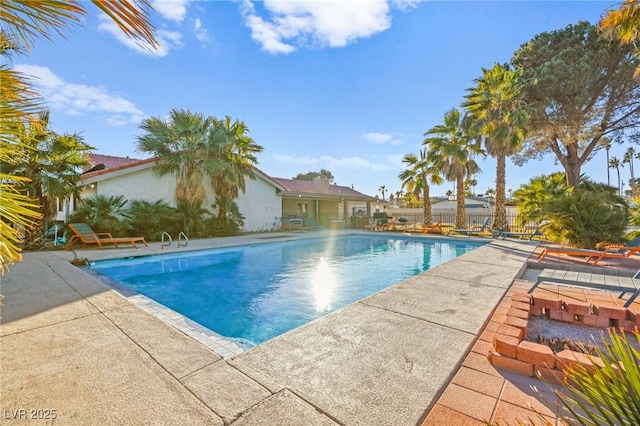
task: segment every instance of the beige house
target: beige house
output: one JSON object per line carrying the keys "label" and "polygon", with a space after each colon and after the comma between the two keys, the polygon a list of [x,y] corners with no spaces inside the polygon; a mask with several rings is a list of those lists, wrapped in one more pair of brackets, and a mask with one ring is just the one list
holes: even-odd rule
{"label": "beige house", "polygon": [[312,181],[308,181],[289,179],[275,178],[285,189],[282,195],[282,212],[285,223],[290,218],[302,218],[304,226],[312,227],[317,226],[328,228],[360,228],[366,225],[371,215],[371,204],[375,199],[346,186],[330,185],[328,181],[319,177]]}
{"label": "beige house", "polygon": [[[240,193],[236,201],[240,211],[245,218],[244,232],[252,232],[276,230],[281,228],[283,223],[292,218],[302,219],[305,226],[340,227],[359,227],[367,223],[370,212],[369,202],[376,200],[347,187],[329,185],[326,181],[319,179],[313,182],[273,178],[254,167],[255,179],[246,179],[246,192]],[[156,159],[135,159],[95,154],[90,154],[90,165],[82,175],[80,185],[82,198],[98,195],[107,196],[123,196],[128,200],[138,199],[152,202],[162,200],[175,207],[176,178],[172,176],[158,177],[153,171],[153,166],[157,163]],[[59,202],[57,221],[66,222],[75,208],[75,200]],[[214,202],[215,195],[207,179],[203,186],[207,194],[203,206],[215,212],[211,207]]]}

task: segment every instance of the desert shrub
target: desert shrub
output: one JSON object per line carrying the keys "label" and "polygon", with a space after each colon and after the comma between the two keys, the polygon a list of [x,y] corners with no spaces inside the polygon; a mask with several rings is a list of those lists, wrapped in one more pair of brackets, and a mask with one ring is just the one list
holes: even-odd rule
{"label": "desert shrub", "polygon": [[566,195],[569,191],[566,184],[566,177],[564,173],[559,172],[549,175],[542,175],[531,178],[530,181],[514,191],[512,201],[517,204],[518,218],[518,223],[522,226],[532,222],[538,223],[544,220],[544,215],[542,210],[546,203],[557,197]]}
{"label": "desert shrub", "polygon": [[238,205],[232,198],[223,196],[216,196],[215,203],[211,206],[218,209],[218,215],[212,217],[209,221],[209,228],[211,236],[224,236],[239,235],[244,225],[244,217],[240,212]]}
{"label": "desert shrub", "polygon": [[605,241],[614,242],[621,241],[624,235],[626,218],[626,204],[623,198],[606,190],[590,190],[583,187],[580,191],[563,195],[552,199],[546,202],[542,209],[542,214],[546,223],[541,227],[550,240],[574,247],[587,248],[595,248],[598,243]]}
{"label": "desert shrub", "polygon": [[626,201],[618,195],[615,188],[590,181],[585,175],[581,176],[580,191],[575,191],[566,185],[566,177],[564,173],[552,173],[554,174],[537,176],[514,192],[514,200],[518,206],[518,222],[523,223],[535,222],[541,224],[541,229],[551,241],[583,248],[594,248],[599,242],[620,242],[623,238],[626,219]]}
{"label": "desert shrub", "polygon": [[200,203],[192,203],[185,201],[180,201],[176,209],[176,219],[177,226],[176,233],[183,232],[190,238],[203,238],[211,236],[208,229],[208,223],[211,213],[206,209],[201,207]]}
{"label": "desert shrub", "polygon": [[84,198],[81,202],[79,207],[71,216],[70,221],[73,223],[87,223],[96,233],[106,232],[111,233],[114,237],[126,235],[127,231],[126,221],[128,217],[127,211],[124,206],[128,201],[122,196],[113,196],[95,195],[97,196]]}
{"label": "desert shrub", "polygon": [[[603,339],[604,348],[597,347],[595,355],[603,362],[593,362],[588,366],[576,363],[563,371],[565,377],[559,390],[548,385],[558,401],[549,401],[534,387],[541,402],[561,420],[562,424],[588,426],[640,425],[640,352],[630,342],[624,331],[617,331],[613,328],[608,331],[609,339]],[[516,422],[517,426],[528,424],[552,425],[542,413],[536,411],[536,418],[520,419]],[[508,426],[508,424],[485,422],[485,424],[495,426]],[[640,340],[640,335],[636,330],[634,338]]]}
{"label": "desert shrub", "polygon": [[[609,340],[605,339],[604,348],[597,348],[596,355],[604,362],[600,363],[593,362],[589,367],[576,363],[571,368],[564,370],[567,377],[564,388],[555,393],[560,403],[555,403],[543,400],[546,406],[568,424],[577,424],[587,426],[614,425],[640,425],[640,352],[632,346],[624,332],[609,329]],[[634,338],[640,339],[640,335],[636,334]]]}
{"label": "desert shrub", "polygon": [[177,227],[178,216],[176,213],[176,209],[172,207],[164,200],[159,200],[152,202],[144,200],[131,200],[128,206],[127,211],[129,218],[127,222],[131,234],[144,236],[149,241],[160,241],[163,232],[167,232],[171,235],[178,235]]}

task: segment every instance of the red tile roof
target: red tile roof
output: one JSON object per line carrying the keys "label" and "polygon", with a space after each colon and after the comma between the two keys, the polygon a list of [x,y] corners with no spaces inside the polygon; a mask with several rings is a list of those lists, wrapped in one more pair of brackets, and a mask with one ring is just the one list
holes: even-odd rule
{"label": "red tile roof", "polygon": [[[289,192],[319,195],[322,194],[337,197],[343,197],[353,199],[373,199],[373,197],[361,193],[349,187],[336,185],[328,185],[328,192],[318,192],[315,183],[311,181],[277,178],[272,178],[256,168],[255,171],[262,175],[265,179],[270,180],[277,185],[280,185]],[[121,157],[98,154],[89,154],[91,168],[100,164],[105,165],[104,169],[95,170],[84,174],[84,179],[93,177],[142,164],[156,162],[155,158],[141,159],[134,159],[127,157]]]}
{"label": "red tile roof", "polygon": [[[88,166],[83,174],[83,179],[91,178],[108,173],[142,164],[154,162],[157,161],[153,158],[145,159],[132,159],[128,157],[120,157],[96,154],[89,154],[89,157],[91,164],[89,168]],[[102,164],[106,167],[97,169],[98,170],[89,171],[92,167]]]}
{"label": "red tile roof", "polygon": [[140,161],[140,159],[133,159],[129,157],[120,157],[107,155],[97,154],[89,154],[89,159],[91,163],[91,167],[101,164],[104,164],[105,168],[114,168]]}
{"label": "red tile roof", "polygon": [[290,192],[312,194],[324,194],[352,198],[374,198],[364,194],[363,194],[349,187],[336,185],[328,185],[328,193],[320,192],[316,191],[316,186],[314,182],[301,180],[278,178],[272,178],[285,187]]}
{"label": "red tile roof", "polygon": [[[102,164],[106,167],[92,171],[83,173],[83,178],[86,179],[91,178],[119,170],[125,169],[139,165],[150,163],[154,163],[158,160],[154,158],[140,159],[134,159],[127,157],[121,157],[97,154],[89,154],[90,166],[85,169],[88,170],[98,165]],[[253,167],[255,173],[267,181],[271,182],[277,189],[285,189],[280,182],[269,176],[257,168]]]}

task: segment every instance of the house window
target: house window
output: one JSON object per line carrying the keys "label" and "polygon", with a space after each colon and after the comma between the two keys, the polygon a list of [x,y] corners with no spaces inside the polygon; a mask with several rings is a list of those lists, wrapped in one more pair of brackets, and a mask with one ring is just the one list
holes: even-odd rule
{"label": "house window", "polygon": [[64,200],[60,198],[56,198],[57,206],[57,211],[59,212],[63,212],[64,210],[64,208],[65,200]]}
{"label": "house window", "polygon": [[305,203],[297,203],[297,205],[298,215],[302,217],[306,217],[307,211],[307,204]]}

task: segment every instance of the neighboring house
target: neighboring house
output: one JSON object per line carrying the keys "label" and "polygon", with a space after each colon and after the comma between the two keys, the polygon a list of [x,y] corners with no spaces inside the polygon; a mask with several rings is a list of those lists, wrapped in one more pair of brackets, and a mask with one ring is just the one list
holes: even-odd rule
{"label": "neighboring house", "polygon": [[[493,207],[493,200],[490,198],[482,198],[466,196],[464,202],[465,200],[465,209],[487,209]],[[432,202],[432,208],[435,212],[435,210],[444,210],[455,211],[457,207],[457,199],[454,195],[449,197],[441,197]]]}
{"label": "neighboring house", "polygon": [[[80,183],[82,197],[88,197],[97,195],[110,196],[122,195],[128,200],[138,199],[153,202],[159,200],[165,200],[170,206],[176,207],[175,191],[177,180],[175,176],[167,175],[159,178],[153,171],[153,167],[157,162],[155,158],[141,160],[90,154],[92,166],[82,175]],[[279,219],[282,215],[282,205],[281,196],[285,188],[276,181],[259,170],[254,168],[256,179],[246,179],[246,192],[240,192],[239,197],[235,200],[245,219],[244,232],[250,232],[271,230],[280,226]],[[216,198],[209,182],[209,178],[205,176],[203,184],[207,196],[202,206],[216,212],[212,207]]]}
{"label": "neighboring house", "polygon": [[312,181],[296,180],[292,179],[274,178],[286,189],[282,196],[282,213],[285,220],[290,217],[303,219],[303,226],[319,226],[333,228],[350,228],[363,227],[371,215],[371,204],[375,199],[346,186],[332,185],[325,179],[318,177]]}
{"label": "neighboring house", "polygon": [[[365,225],[371,212],[370,203],[376,200],[348,187],[329,185],[326,180],[318,179],[314,182],[273,178],[254,167],[255,179],[246,179],[246,191],[235,200],[241,213],[245,218],[244,232],[266,231],[280,229],[283,220],[290,218],[302,218],[305,226],[348,227],[359,227]],[[98,195],[109,196],[123,196],[128,200],[138,199],[152,202],[162,200],[175,207],[176,177],[170,175],[159,177],[152,171],[157,162],[155,158],[147,159],[135,159],[95,154],[90,154],[90,165],[86,167],[79,184],[82,198]],[[67,221],[75,208],[75,200],[60,203],[58,221]],[[204,185],[206,196],[203,206],[215,212],[212,206],[216,197],[206,176]]]}

